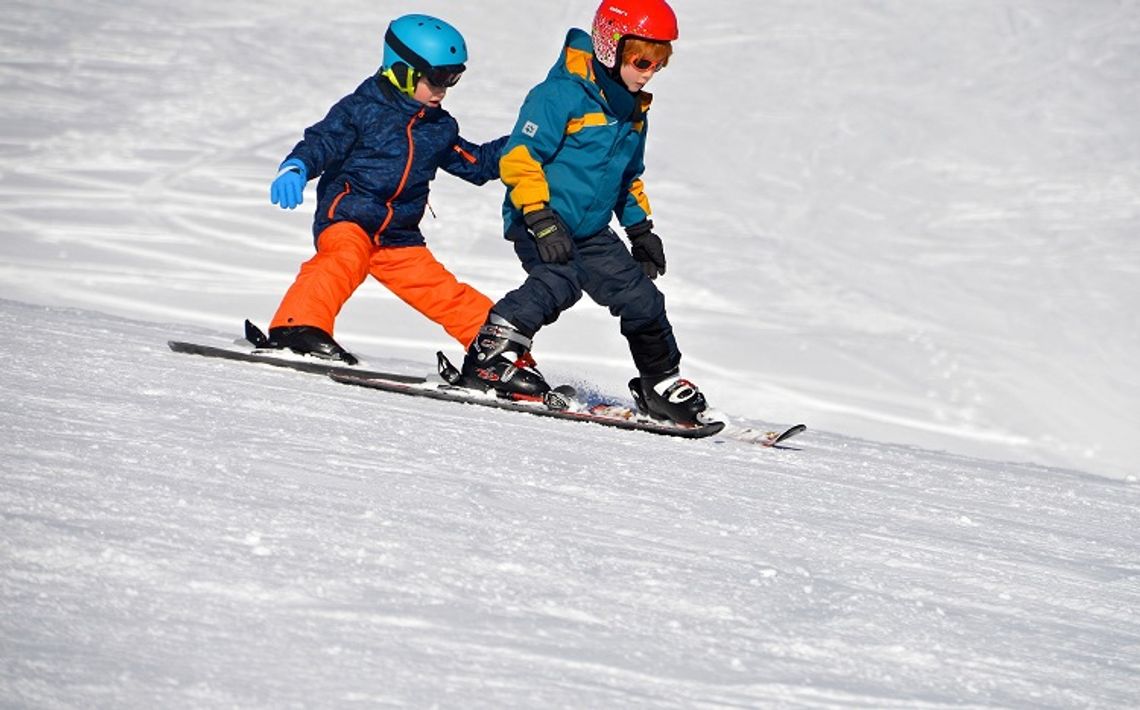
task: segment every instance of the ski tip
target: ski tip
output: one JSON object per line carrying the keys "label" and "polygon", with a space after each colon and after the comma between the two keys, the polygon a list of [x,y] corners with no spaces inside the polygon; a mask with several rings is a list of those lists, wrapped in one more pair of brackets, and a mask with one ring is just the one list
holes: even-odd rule
{"label": "ski tip", "polygon": [[806,425],[801,423],[789,427],[779,432],[770,432],[768,437],[762,442],[764,446],[771,447],[776,446],[785,441],[806,431],[807,429]]}

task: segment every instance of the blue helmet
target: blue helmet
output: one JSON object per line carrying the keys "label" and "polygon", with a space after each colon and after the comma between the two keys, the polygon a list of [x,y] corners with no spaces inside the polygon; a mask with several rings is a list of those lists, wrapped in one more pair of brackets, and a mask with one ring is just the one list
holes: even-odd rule
{"label": "blue helmet", "polygon": [[414,14],[403,16],[392,21],[385,34],[383,57],[383,67],[390,70],[399,62],[423,73],[433,68],[463,66],[467,60],[467,49],[463,36],[449,23],[429,15]]}

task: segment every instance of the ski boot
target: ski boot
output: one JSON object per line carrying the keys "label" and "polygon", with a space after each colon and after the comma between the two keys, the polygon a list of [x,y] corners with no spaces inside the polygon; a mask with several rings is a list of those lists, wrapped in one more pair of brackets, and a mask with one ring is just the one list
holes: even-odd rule
{"label": "ski boot", "polygon": [[267,341],[259,346],[270,349],[288,349],[295,353],[342,362],[348,365],[358,365],[358,358],[342,348],[328,333],[316,327],[303,325],[301,326],[282,326],[269,329]]}
{"label": "ski boot", "polygon": [[498,393],[509,398],[540,398],[551,389],[537,368],[535,362],[530,354],[531,340],[520,332],[509,322],[493,313],[481,328],[476,338],[468,349],[462,366],[460,385],[485,391],[493,389]]}
{"label": "ski boot", "polygon": [[678,424],[690,426],[702,424],[700,417],[707,409],[707,403],[704,396],[692,382],[679,376],[679,369],[663,375],[635,377],[629,383],[629,389],[639,412],[657,420],[667,420]]}

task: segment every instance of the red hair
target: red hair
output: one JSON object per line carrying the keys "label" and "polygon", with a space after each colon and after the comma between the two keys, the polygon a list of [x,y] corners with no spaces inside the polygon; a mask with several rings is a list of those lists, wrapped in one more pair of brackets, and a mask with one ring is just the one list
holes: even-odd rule
{"label": "red hair", "polygon": [[623,41],[622,64],[627,64],[638,58],[644,58],[656,63],[660,62],[662,66],[667,65],[673,50],[670,42],[652,41],[629,37]]}

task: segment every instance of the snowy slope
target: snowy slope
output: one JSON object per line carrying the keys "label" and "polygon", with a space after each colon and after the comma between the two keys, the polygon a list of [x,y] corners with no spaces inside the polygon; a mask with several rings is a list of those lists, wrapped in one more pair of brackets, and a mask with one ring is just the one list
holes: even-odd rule
{"label": "snowy slope", "polygon": [[[942,455],[819,433],[804,435],[800,450],[776,451],[732,442],[681,441],[349,388],[312,375],[174,354],[163,346],[170,327],[2,301],[0,315],[11,364],[0,371],[5,457],[0,502],[0,696],[14,707],[577,707],[654,706],[933,707],[1125,707],[1135,704],[1140,659],[1140,534],[1136,519],[1140,490],[1133,484],[1059,470]],[[210,332],[190,330],[199,340],[226,342]]]}
{"label": "snowy slope", "polygon": [[[404,11],[438,12],[462,27],[473,50],[469,73],[446,102],[474,141],[505,133],[526,90],[544,75],[567,27],[586,23],[595,4],[480,2],[261,3],[7,2],[0,28],[0,329],[0,707],[173,707],[452,706],[1134,707],[1140,702],[1137,422],[1140,282],[1140,4],[1133,0],[959,0],[952,3],[716,0],[676,3],[683,37],[675,60],[657,79],[647,182],[670,260],[664,288],[690,376],[738,422],[808,422],[797,451],[766,451],[729,442],[685,442],[382,395],[299,374],[171,354],[168,337],[230,342],[246,316],[265,323],[310,247],[308,209],[286,214],[268,205],[267,182],[302,130],[376,67],[383,24]],[[455,272],[495,296],[518,284],[521,272],[499,234],[500,186],[474,188],[442,175],[434,186],[428,243]],[[337,338],[378,365],[415,373],[431,366],[434,349],[457,347],[374,284],[365,284],[340,316]],[[536,354],[546,373],[620,392],[631,371],[614,321],[586,301],[540,334]]]}
{"label": "snowy slope", "polygon": [[[722,409],[780,420],[805,419],[819,429],[991,458],[1036,461],[1120,478],[1137,474],[1140,337],[1140,241],[1140,7],[1135,0],[959,0],[953,3],[713,0],[678,4],[682,35],[676,60],[658,77],[646,179],[670,262],[664,287],[689,373]],[[232,332],[245,316],[267,321],[303,259],[311,254],[308,208],[287,214],[267,204],[267,182],[302,130],[375,68],[386,19],[414,8],[393,2],[340,2],[332,15],[323,5],[297,0],[252,4],[41,0],[11,3],[0,31],[0,296],[33,303],[78,306],[137,319],[180,322]],[[414,7],[447,15],[468,34],[471,70],[446,101],[469,138],[485,141],[509,130],[522,97],[547,72],[567,27],[589,21],[593,3],[426,2]],[[445,175],[436,182],[426,234],[438,256],[464,278],[496,297],[519,283],[521,271],[500,234],[501,186],[471,187]],[[630,374],[627,351],[608,312],[586,301],[539,336],[537,359],[620,389]],[[345,307],[336,333],[348,346],[424,361],[449,340],[371,282]]]}

